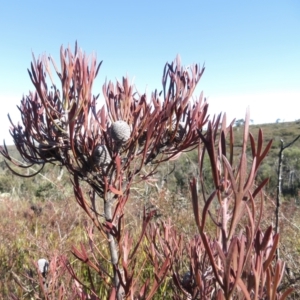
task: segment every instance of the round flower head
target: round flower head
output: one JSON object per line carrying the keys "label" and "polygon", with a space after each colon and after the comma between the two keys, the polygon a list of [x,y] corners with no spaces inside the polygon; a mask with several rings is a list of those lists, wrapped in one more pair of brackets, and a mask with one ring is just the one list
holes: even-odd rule
{"label": "round flower head", "polygon": [[105,145],[97,145],[93,153],[93,160],[96,165],[100,167],[105,167],[109,165],[111,161],[111,158],[109,152],[106,147]]}
{"label": "round flower head", "polygon": [[130,138],[131,132],[130,126],[124,121],[120,120],[114,122],[111,127],[111,135],[113,140],[120,143],[124,143]]}

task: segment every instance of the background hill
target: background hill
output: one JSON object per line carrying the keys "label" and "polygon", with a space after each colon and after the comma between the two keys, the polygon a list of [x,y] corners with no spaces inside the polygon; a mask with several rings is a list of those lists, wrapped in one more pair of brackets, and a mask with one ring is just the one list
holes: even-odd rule
{"label": "background hill", "polygon": [[[267,193],[273,196],[275,195],[277,182],[278,156],[282,139],[285,146],[295,139],[300,133],[300,120],[293,122],[281,122],[268,124],[254,125],[250,125],[250,131],[256,139],[259,128],[262,129],[266,141],[273,140],[271,149],[259,172],[259,177],[264,178],[269,177],[270,181],[267,187]],[[161,167],[156,177],[157,181],[156,186],[159,188],[164,187],[171,191],[181,192],[185,192],[189,179],[197,174],[197,168],[198,164],[197,159],[197,150],[186,153],[183,153],[179,159],[175,162],[170,162]],[[36,191],[45,185],[46,178],[50,179],[47,183],[51,189],[50,181],[55,183],[60,173],[59,167],[47,167],[40,173],[45,176],[39,176],[33,179],[26,179],[18,178],[9,173],[1,156],[0,158],[0,193],[11,193],[18,197],[25,197],[24,189],[34,181],[34,185],[30,190],[32,200],[36,195]],[[298,202],[298,193],[300,190],[300,139],[284,151],[283,170],[282,186],[283,196],[287,199],[293,199]],[[242,145],[243,127],[243,121],[237,121],[234,130],[236,148],[235,155],[239,155],[238,148]],[[19,160],[20,156],[14,145],[8,146],[11,156]],[[21,188],[16,191],[17,181],[22,181]],[[64,184],[69,185],[66,175],[63,180],[67,180]],[[39,167],[33,166],[31,173]],[[209,187],[209,179],[207,183]]]}

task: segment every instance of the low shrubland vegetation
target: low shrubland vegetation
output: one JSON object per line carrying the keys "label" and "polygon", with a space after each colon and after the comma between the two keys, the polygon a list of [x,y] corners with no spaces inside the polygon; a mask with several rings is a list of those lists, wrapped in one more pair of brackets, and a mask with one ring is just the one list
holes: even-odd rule
{"label": "low shrubland vegetation", "polygon": [[[1,200],[0,213],[1,246],[0,251],[0,293],[2,298],[10,298],[12,294],[21,299],[29,299],[39,294],[40,288],[35,264],[39,258],[43,257],[55,259],[57,264],[61,261],[68,260],[76,270],[77,275],[84,281],[88,282],[88,268],[81,264],[71,253],[72,246],[87,245],[88,241],[84,227],[92,224],[76,204],[71,183],[65,171],[61,180],[57,179],[60,173],[59,167],[46,167],[39,176],[31,178],[21,178],[13,175],[5,166],[2,158],[0,173]],[[197,230],[194,222],[191,217],[192,211],[191,195],[188,187],[190,179],[198,172],[197,156],[197,149],[181,156],[176,162],[170,162],[161,166],[154,178],[158,180],[151,185],[141,184],[133,187],[131,196],[126,207],[126,228],[130,228],[133,232],[137,232],[141,223],[143,206],[149,210],[155,210],[154,221],[168,220],[171,216],[174,225],[179,233],[189,236],[196,234]],[[292,195],[283,189],[281,213],[280,218],[280,255],[287,263],[288,270],[283,286],[293,285],[295,289],[294,295],[289,299],[298,299],[300,292],[300,287],[298,283],[300,260],[300,218],[299,201],[296,195]],[[275,223],[275,199],[277,178],[278,148],[273,146],[260,169],[258,176],[262,178],[270,177],[270,180],[265,189],[265,204],[263,224],[265,228],[269,225]],[[299,124],[287,123],[259,125],[250,125],[250,131],[256,136],[259,127],[263,128],[266,139],[279,140],[284,137],[288,142],[296,136]],[[66,299],[72,299],[74,288],[70,275],[64,265],[60,265],[60,284],[66,290]],[[291,148],[286,150],[284,161],[284,170],[289,166],[299,171],[296,164],[300,158],[297,154],[300,145],[297,141]],[[160,299],[167,294],[171,299],[172,289],[170,276],[158,291],[155,299]],[[288,126],[294,132],[289,137],[280,135],[281,129]],[[207,189],[212,189],[210,172],[207,171]],[[20,158],[13,145],[9,150],[15,158]],[[236,140],[241,140],[242,131],[235,131]],[[289,181],[287,172],[283,179],[284,185]],[[145,254],[141,253],[139,259],[143,261]],[[207,157],[204,163],[209,167]],[[101,283],[97,290],[101,293]],[[213,223],[210,230],[214,230]],[[295,185],[300,185],[296,180]]]}
{"label": "low shrubland vegetation", "polygon": [[[103,85],[105,104],[98,112],[95,108],[98,96],[91,96],[92,83],[99,70],[94,57],[89,60],[76,46],[75,55],[69,50],[61,49],[61,71],[54,67],[63,87],[61,93],[54,84],[47,57],[34,60],[29,73],[36,91],[22,98],[20,108],[23,126],[12,124],[11,132],[16,147],[1,147],[1,154],[5,157],[0,166],[0,237],[0,293],[3,298],[16,299],[282,299],[299,297],[299,234],[300,224],[298,216],[299,163],[297,142],[286,149],[284,158],[279,230],[275,226],[275,216],[278,154],[282,138],[287,144],[297,136],[297,123],[280,123],[249,127],[250,118],[248,111],[245,120],[235,125],[226,121],[226,115],[208,116],[206,102],[201,95],[197,101],[191,101],[192,93],[204,71],[199,65],[182,68],[178,57],[172,64],[166,64],[163,74],[163,100],[155,90],[149,102],[145,95],[136,94],[126,77],[115,86],[110,82]],[[46,83],[46,72],[50,78],[51,92]]]}

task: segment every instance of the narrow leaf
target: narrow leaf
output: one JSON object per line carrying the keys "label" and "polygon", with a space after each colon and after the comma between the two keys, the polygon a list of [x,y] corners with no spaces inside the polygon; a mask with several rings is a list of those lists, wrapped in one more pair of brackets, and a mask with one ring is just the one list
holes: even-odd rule
{"label": "narrow leaf", "polygon": [[115,188],[111,185],[109,185],[109,190],[115,194],[121,196],[123,195],[123,192],[122,191]]}
{"label": "narrow leaf", "polygon": [[280,296],[279,300],[283,300],[287,299],[287,297],[295,290],[293,289],[295,288],[291,287],[289,288]]}
{"label": "narrow leaf", "polygon": [[275,234],[273,241],[273,245],[271,250],[267,259],[264,263],[263,266],[263,270],[266,271],[271,263],[274,257],[275,253],[276,250],[278,245],[279,239],[279,235],[277,234]]}
{"label": "narrow leaf", "polygon": [[251,300],[251,298],[246,286],[240,277],[238,278],[237,279],[237,283],[243,292],[245,297],[247,300]]}
{"label": "narrow leaf", "polygon": [[199,231],[201,227],[200,222],[199,204],[198,203],[197,189],[196,180],[194,177],[193,179],[190,183],[190,187],[192,195],[192,202],[194,215],[196,223]]}
{"label": "narrow leaf", "polygon": [[272,233],[272,226],[269,226],[265,233],[262,241],[260,245],[259,246],[260,251],[264,251],[268,245],[268,243]]}

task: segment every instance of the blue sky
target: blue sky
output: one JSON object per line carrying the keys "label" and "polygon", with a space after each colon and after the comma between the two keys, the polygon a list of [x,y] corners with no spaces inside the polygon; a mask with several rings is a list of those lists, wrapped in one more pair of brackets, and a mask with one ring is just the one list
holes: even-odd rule
{"label": "blue sky", "polygon": [[300,6],[299,0],[267,1],[184,1],[113,1],[56,1],[11,1],[1,3],[0,35],[1,39],[0,56],[0,140],[5,139],[9,145],[12,141],[8,132],[9,125],[7,113],[16,121],[20,119],[16,106],[23,95],[33,88],[27,73],[32,58],[31,51],[37,56],[46,53],[58,58],[60,45],[74,47],[76,39],[81,48],[88,53],[96,52],[99,61],[103,59],[103,65],[93,91],[98,94],[105,79],[114,80],[128,74],[134,81],[138,90],[150,92],[156,88],[160,91],[162,71],[166,61],[171,61],[179,54],[184,64],[198,63],[205,64],[206,70],[195,94],[199,95],[202,89],[208,100],[210,114],[226,112],[229,118],[243,118],[247,107],[250,106],[251,119],[257,124],[274,122],[278,119],[292,121],[300,118]]}

